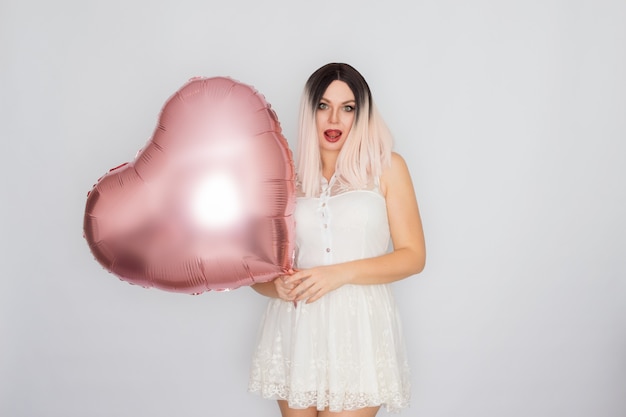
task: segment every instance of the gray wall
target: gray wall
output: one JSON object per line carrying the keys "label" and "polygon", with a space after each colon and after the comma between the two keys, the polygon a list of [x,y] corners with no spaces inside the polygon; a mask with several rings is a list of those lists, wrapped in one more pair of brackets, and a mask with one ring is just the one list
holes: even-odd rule
{"label": "gray wall", "polygon": [[404,415],[483,417],[621,417],[626,415],[626,226],[626,3],[619,1],[340,1],[155,1],[3,0],[0,6],[0,179],[1,183],[0,334],[0,415],[14,417],[277,416],[276,404],[246,393],[248,366],[263,299],[249,288],[191,296],[134,287],[113,277],[94,260],[81,233],[86,193],[107,169],[132,159],[150,136],[164,101],[191,77],[225,75],[255,86],[275,108],[290,143],[294,144],[298,100],[304,80],[314,69],[331,60],[351,63],[368,78],[379,107],[396,136],[396,148],[409,163],[422,211],[428,246],[428,265],[422,274],[394,284],[403,315],[413,369],[413,405]]}

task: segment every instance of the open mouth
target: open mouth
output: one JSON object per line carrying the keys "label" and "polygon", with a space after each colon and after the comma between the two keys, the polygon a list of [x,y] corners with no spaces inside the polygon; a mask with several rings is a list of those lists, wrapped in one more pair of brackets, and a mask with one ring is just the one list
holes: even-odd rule
{"label": "open mouth", "polygon": [[333,129],[329,129],[325,131],[324,132],[324,136],[326,140],[333,143],[339,141],[342,135],[342,131],[341,130]]}

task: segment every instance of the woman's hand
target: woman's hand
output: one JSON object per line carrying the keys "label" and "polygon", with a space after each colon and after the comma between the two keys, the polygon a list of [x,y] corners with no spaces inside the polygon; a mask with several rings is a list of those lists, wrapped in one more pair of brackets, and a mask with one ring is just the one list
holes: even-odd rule
{"label": "woman's hand", "polygon": [[272,298],[277,298],[286,301],[294,301],[295,296],[290,293],[297,285],[300,282],[294,281],[286,282],[290,275],[294,273],[294,270],[288,270],[284,276],[280,276],[271,281],[267,281],[250,285],[254,290],[263,295]]}
{"label": "woman's hand", "polygon": [[291,281],[286,281],[291,277],[288,275],[283,275],[285,276],[280,276],[274,279],[273,283],[277,294],[277,297],[285,301],[295,301],[295,297],[292,293],[292,290],[297,287],[297,282]]}
{"label": "woman's hand", "polygon": [[307,303],[311,303],[319,299],[326,294],[344,285],[349,282],[348,278],[347,271],[339,265],[327,265],[298,271],[291,275],[286,277],[284,283],[286,287],[292,286],[288,294],[291,300],[296,301],[306,300]]}

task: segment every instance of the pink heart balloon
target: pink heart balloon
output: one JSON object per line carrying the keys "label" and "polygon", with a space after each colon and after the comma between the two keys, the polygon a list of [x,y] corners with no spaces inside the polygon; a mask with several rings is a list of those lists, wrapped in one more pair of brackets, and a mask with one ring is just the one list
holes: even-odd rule
{"label": "pink heart balloon", "polygon": [[209,290],[226,290],[271,280],[292,268],[294,244],[295,171],[291,154],[276,115],[264,98],[253,88],[226,77],[194,78],[180,88],[164,105],[154,134],[133,161],[112,169],[100,179],[88,194],[84,219],[84,235],[95,258],[103,267],[126,282],[168,291],[196,294]]}

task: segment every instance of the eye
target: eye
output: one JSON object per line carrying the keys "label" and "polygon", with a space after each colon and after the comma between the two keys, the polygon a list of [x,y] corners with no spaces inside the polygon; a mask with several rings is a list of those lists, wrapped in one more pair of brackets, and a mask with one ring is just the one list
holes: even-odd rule
{"label": "eye", "polygon": [[318,109],[323,110],[328,109],[328,105],[325,103],[322,102],[318,104]]}
{"label": "eye", "polygon": [[355,106],[349,105],[345,106],[344,107],[344,111],[349,112],[351,112],[355,110]]}

